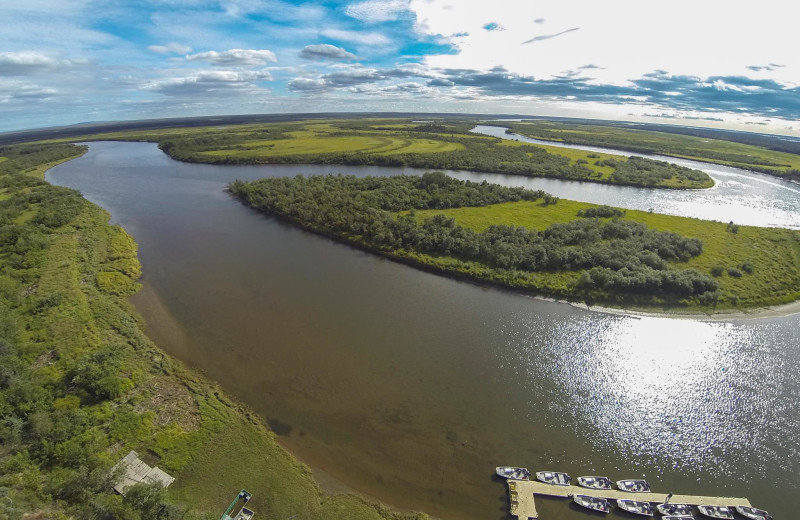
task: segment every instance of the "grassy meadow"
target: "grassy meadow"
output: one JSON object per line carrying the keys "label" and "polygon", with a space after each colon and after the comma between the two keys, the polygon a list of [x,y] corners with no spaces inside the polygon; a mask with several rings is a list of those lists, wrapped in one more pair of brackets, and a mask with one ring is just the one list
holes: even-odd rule
{"label": "grassy meadow", "polygon": [[[645,224],[649,228],[661,231],[670,231],[683,236],[700,239],[703,243],[703,253],[680,264],[684,268],[693,268],[701,272],[713,274],[726,298],[719,304],[719,308],[746,308],[786,303],[800,298],[800,232],[786,229],[748,226],[733,226],[724,223],[625,209],[624,219]],[[546,205],[541,202],[522,201],[479,207],[467,207],[442,210],[425,210],[416,212],[417,219],[424,219],[440,213],[455,218],[457,224],[476,231],[483,231],[493,225],[509,225],[542,231],[551,225],[575,220],[579,211],[598,206],[592,204],[560,199],[556,205]],[[565,286],[577,279],[578,273],[554,273],[548,284],[551,288]]]}
{"label": "grassy meadow", "polygon": [[516,132],[532,138],[629,150],[636,152],[658,154],[703,161],[763,172],[782,177],[789,176],[792,170],[800,173],[800,155],[768,149],[764,147],[724,140],[637,129],[627,129],[614,126],[588,125],[547,121],[531,121],[520,123],[513,123],[508,125]]}

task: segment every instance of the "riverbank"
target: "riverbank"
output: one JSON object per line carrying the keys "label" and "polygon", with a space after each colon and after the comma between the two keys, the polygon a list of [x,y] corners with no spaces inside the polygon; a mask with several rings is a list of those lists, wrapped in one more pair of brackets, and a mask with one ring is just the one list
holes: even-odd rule
{"label": "riverbank", "polygon": [[[5,148],[0,203],[4,225],[0,253],[0,356],[4,368],[0,407],[4,420],[0,425],[0,483],[8,500],[0,503],[0,514],[15,518],[24,513],[58,518],[75,517],[175,518],[196,519],[217,518],[240,489],[248,489],[254,496],[250,504],[257,513],[270,517],[383,520],[428,518],[423,514],[401,514],[352,494],[323,495],[308,469],[282,448],[262,418],[216,385],[167,355],[145,335],[145,323],[126,299],[139,290],[140,267],[136,243],[121,227],[108,225],[110,214],[81,197],[77,191],[49,185],[40,179],[46,167],[80,156],[85,148],[61,147]],[[148,504],[130,502],[112,493],[107,478],[108,469],[131,448],[177,479],[168,490],[152,490]]]}
{"label": "riverbank", "polygon": [[614,307],[661,309],[695,312],[714,312],[724,309],[742,310],[794,301],[800,294],[800,233],[790,230],[741,226],[561,200],[544,193],[458,181],[438,172],[420,177],[371,177],[363,179],[336,176],[235,182],[228,189],[246,205],[306,229],[425,270],[545,296]]}

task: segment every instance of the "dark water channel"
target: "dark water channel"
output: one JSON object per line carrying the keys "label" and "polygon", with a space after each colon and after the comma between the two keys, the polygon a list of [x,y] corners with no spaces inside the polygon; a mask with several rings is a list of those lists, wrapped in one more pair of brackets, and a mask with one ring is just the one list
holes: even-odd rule
{"label": "dark water channel", "polygon": [[[147,289],[137,302],[161,347],[214,379],[269,420],[285,445],[304,460],[354,488],[398,507],[422,510],[445,519],[506,519],[508,504],[505,486],[491,476],[496,465],[515,465],[621,478],[647,477],[656,491],[749,497],[754,505],[769,509],[777,519],[792,519],[800,482],[800,316],[744,321],[706,321],[604,314],[435,276],[343,246],[254,213],[222,192],[232,179],[344,171],[358,175],[395,175],[394,169],[304,166],[228,167],[177,163],[147,143],[92,143],[89,154],[49,171],[50,182],[75,188],[108,210],[137,240]],[[562,500],[536,500],[542,520],[590,518]],[[526,179],[461,173],[518,184]]]}

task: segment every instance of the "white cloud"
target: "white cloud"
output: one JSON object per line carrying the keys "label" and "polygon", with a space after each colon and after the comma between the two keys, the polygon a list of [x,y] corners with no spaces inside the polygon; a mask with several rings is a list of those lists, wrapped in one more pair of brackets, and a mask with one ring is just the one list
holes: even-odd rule
{"label": "white cloud", "polygon": [[224,52],[211,51],[185,56],[188,61],[208,61],[214,65],[227,66],[257,66],[266,64],[268,62],[273,62],[277,61],[275,54],[269,50],[232,49]]}
{"label": "white cloud", "polygon": [[[754,16],[751,9],[738,8],[720,9],[718,3],[675,0],[668,9],[648,9],[638,0],[616,0],[612,2],[543,0],[499,0],[495,2],[455,2],[451,0],[411,0],[409,7],[416,15],[416,30],[426,36],[443,37],[458,49],[458,53],[428,56],[426,63],[435,68],[462,68],[487,70],[500,65],[512,72],[542,79],[552,78],[571,70],[583,70],[586,76],[610,83],[641,77],[659,68],[673,74],[701,77],[739,75],[754,77],[752,66],[773,63],[787,66],[765,68],[758,73],[785,84],[800,79],[800,59],[793,36],[796,32],[792,3],[781,0],[763,0],[758,9],[765,16]],[[505,31],[487,31],[482,29],[489,21],[501,25]],[[589,63],[601,68],[579,69]]]}
{"label": "white cloud", "polygon": [[190,76],[151,81],[142,86],[140,90],[155,92],[172,96],[198,96],[244,94],[256,92],[265,92],[265,89],[259,87],[253,82],[260,81],[270,81],[272,77],[269,71],[237,71],[207,70],[198,72]]}
{"label": "white cloud", "polygon": [[345,13],[349,16],[360,20],[367,23],[377,23],[397,20],[402,14],[408,10],[409,0],[368,0],[348,5],[345,9]]}
{"label": "white cloud", "polygon": [[325,37],[336,40],[354,42],[359,44],[384,46],[389,44],[392,42],[386,37],[380,33],[372,32],[364,32],[334,29],[322,30],[320,34]]}
{"label": "white cloud", "polygon": [[305,59],[320,60],[353,60],[357,59],[357,56],[345,50],[345,49],[328,44],[322,44],[318,45],[310,45],[301,50],[300,57]]}
{"label": "white cloud", "polygon": [[58,64],[57,60],[38,52],[23,51],[25,52],[4,52],[0,53],[0,75],[25,75],[55,68]]}
{"label": "white cloud", "polygon": [[57,89],[16,81],[0,81],[0,103],[4,104],[19,103],[29,103],[35,101],[40,101],[50,99],[58,94]]}
{"label": "white cloud", "polygon": [[174,42],[171,42],[164,45],[152,45],[147,47],[150,51],[161,54],[166,54],[170,53],[175,54],[184,54],[188,53],[192,51],[191,47]]}

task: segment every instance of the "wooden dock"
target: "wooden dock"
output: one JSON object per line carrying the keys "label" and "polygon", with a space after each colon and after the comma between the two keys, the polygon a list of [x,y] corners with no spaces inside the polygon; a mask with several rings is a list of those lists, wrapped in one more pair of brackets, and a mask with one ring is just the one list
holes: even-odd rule
{"label": "wooden dock", "polygon": [[[655,503],[664,503],[667,497],[667,493],[633,493],[616,490],[597,490],[574,486],[565,486],[553,485],[531,480],[507,480],[511,505],[510,510],[511,515],[516,517],[520,520],[538,520],[538,514],[534,501],[535,494],[559,497],[570,498],[576,493],[599,498],[614,499],[626,498]],[[670,499],[670,503],[679,503],[693,505],[706,505],[731,507],[738,506],[751,506],[750,502],[744,498],[698,496],[673,494]]]}

